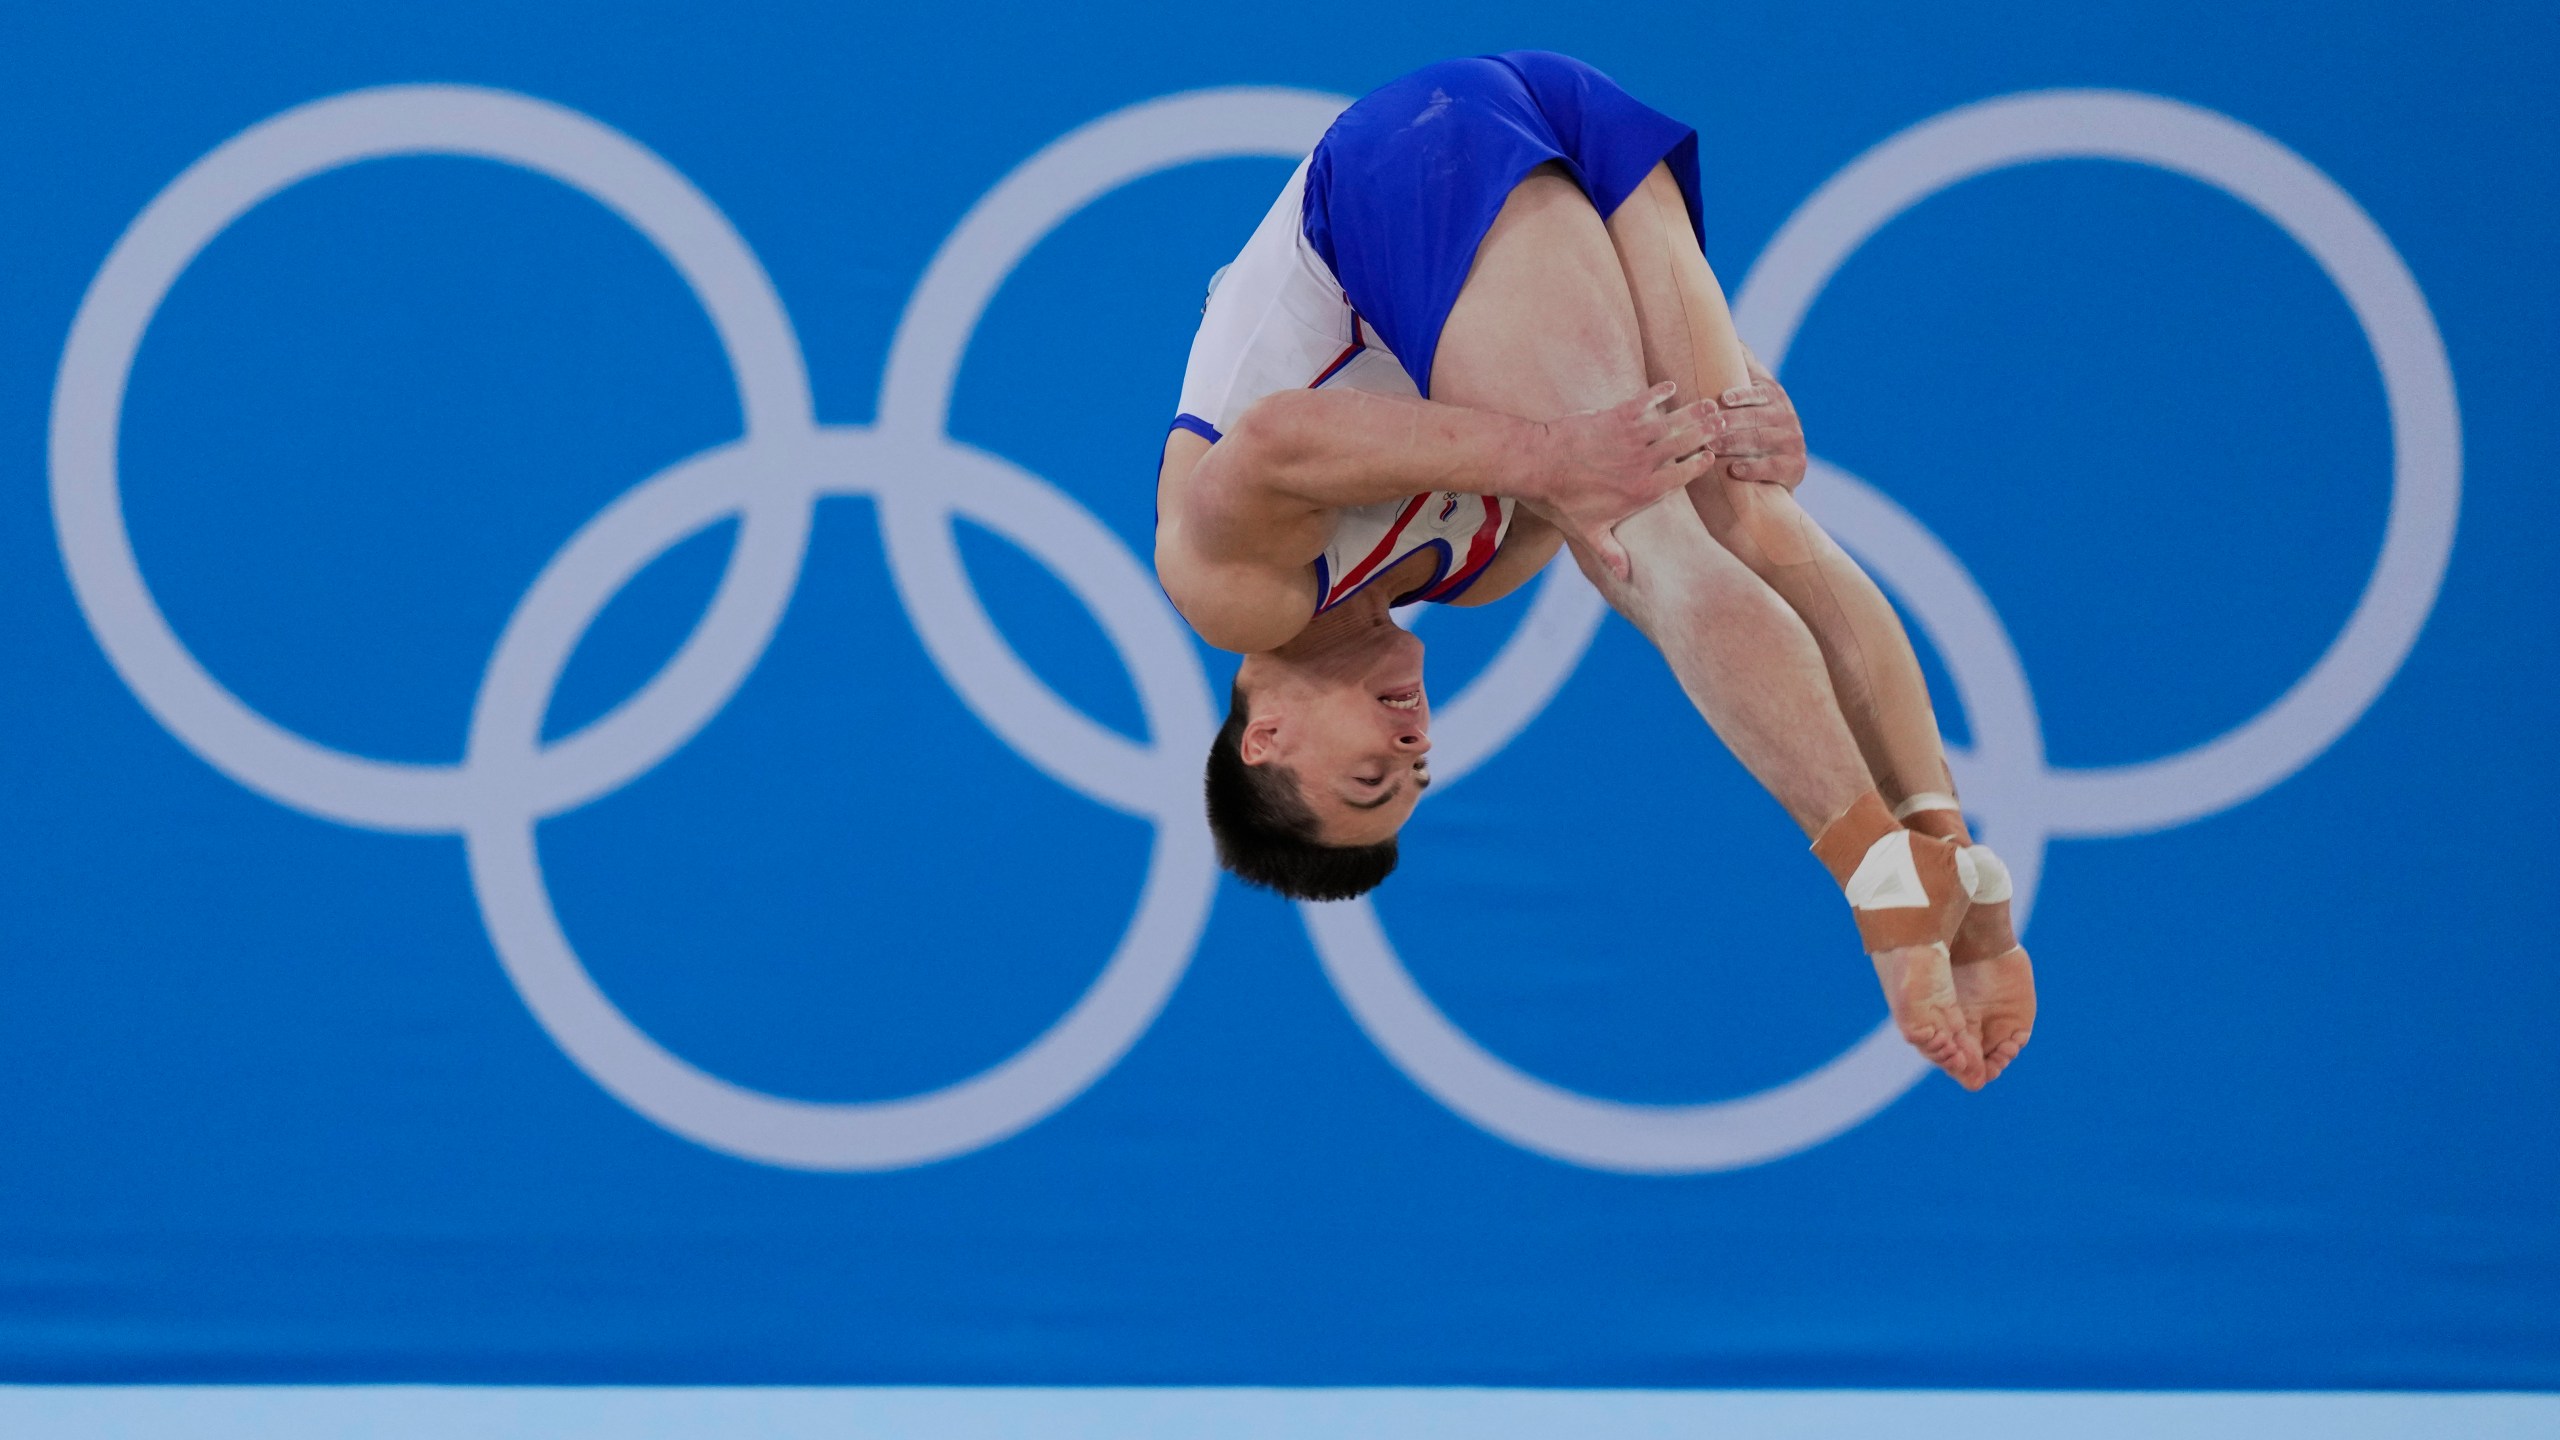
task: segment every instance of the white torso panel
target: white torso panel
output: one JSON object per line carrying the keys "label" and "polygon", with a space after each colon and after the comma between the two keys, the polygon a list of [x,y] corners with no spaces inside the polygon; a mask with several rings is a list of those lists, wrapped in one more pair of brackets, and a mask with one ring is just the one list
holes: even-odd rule
{"label": "white torso panel", "polygon": [[[1214,279],[1186,368],[1176,425],[1216,443],[1250,404],[1275,391],[1294,388],[1347,388],[1383,395],[1418,397],[1418,389],[1401,364],[1362,323],[1329,270],[1305,240],[1300,216],[1306,166],[1302,162],[1236,259]],[[1316,563],[1320,613],[1420,549],[1437,547],[1440,563],[1431,581],[1399,599],[1450,599],[1471,583],[1497,551],[1511,518],[1512,502],[1454,492],[1434,493],[1339,511],[1334,536]]]}

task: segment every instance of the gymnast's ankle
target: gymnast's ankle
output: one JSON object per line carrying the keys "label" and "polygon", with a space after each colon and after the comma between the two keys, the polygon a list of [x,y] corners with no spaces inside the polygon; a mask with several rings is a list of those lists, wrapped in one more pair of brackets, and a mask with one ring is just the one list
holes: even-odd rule
{"label": "gymnast's ankle", "polygon": [[2005,863],[1987,846],[1974,843],[1954,796],[1938,793],[1914,794],[1893,812],[1912,831],[1959,845],[1973,870],[1966,887],[1971,904],[1951,942],[1951,958],[1958,964],[1994,959],[2020,948],[2011,917],[2012,881]]}
{"label": "gymnast's ankle", "polygon": [[1971,903],[1970,894],[1978,882],[1973,860],[1959,842],[1903,826],[1878,792],[1870,791],[1823,827],[1811,847],[1850,902],[1863,947],[1871,954],[1909,947],[1947,944],[1956,937]]}

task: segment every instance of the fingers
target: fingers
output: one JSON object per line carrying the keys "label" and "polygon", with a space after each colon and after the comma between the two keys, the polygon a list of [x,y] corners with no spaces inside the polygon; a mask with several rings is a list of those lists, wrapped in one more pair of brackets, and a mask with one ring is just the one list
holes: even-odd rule
{"label": "fingers", "polygon": [[1724,472],[1728,479],[1777,484],[1792,490],[1805,478],[1807,461],[1800,431],[1789,425],[1734,425],[1728,420],[1706,426],[1704,442],[1708,452],[1728,463]]}
{"label": "fingers", "polygon": [[1663,409],[1677,394],[1676,382],[1665,381],[1654,386],[1645,394],[1616,407],[1614,413],[1634,426],[1638,435],[1649,443],[1669,433],[1685,430],[1709,432],[1721,425],[1717,402],[1703,399],[1677,409]]}
{"label": "fingers", "polygon": [[[1726,425],[1734,430],[1771,429],[1791,430],[1799,427],[1800,422],[1795,408],[1781,392],[1766,392],[1755,386],[1728,392],[1718,402]],[[1760,397],[1739,405],[1732,403],[1732,396],[1756,394]]]}
{"label": "fingers", "polygon": [[1605,414],[1616,424],[1624,426],[1637,444],[1649,448],[1673,437],[1686,421],[1690,409],[1667,411],[1662,408],[1677,391],[1674,382],[1664,382],[1654,386],[1645,394],[1605,411],[1586,412],[1594,416]]}
{"label": "fingers", "polygon": [[1676,394],[1677,386],[1675,382],[1665,381],[1655,385],[1643,395],[1618,407],[1633,416],[1645,415],[1657,411]]}
{"label": "fingers", "polygon": [[1613,530],[1602,530],[1594,539],[1590,547],[1609,572],[1622,583],[1631,579],[1631,562],[1626,551],[1616,538]]}
{"label": "fingers", "polygon": [[1781,399],[1773,402],[1759,402],[1743,407],[1720,406],[1711,410],[1703,421],[1718,435],[1763,442],[1801,436],[1801,424],[1795,410]]}
{"label": "fingers", "polygon": [[[1730,462],[1724,473],[1731,480],[1774,484],[1793,490],[1805,477],[1807,464],[1803,433],[1793,406],[1773,384],[1743,388],[1754,393],[1765,392],[1768,397],[1742,409],[1723,409],[1718,414],[1713,449]],[[1728,392],[1728,399],[1742,392]]]}
{"label": "fingers", "polygon": [[1743,482],[1773,484],[1789,490],[1797,489],[1806,476],[1806,467],[1801,457],[1795,457],[1792,461],[1782,458],[1767,460],[1738,460],[1729,463],[1725,471],[1726,478]]}
{"label": "fingers", "polygon": [[1729,479],[1747,482],[1773,484],[1789,490],[1797,488],[1807,476],[1806,458],[1800,449],[1785,453],[1733,460],[1725,472]]}
{"label": "fingers", "polygon": [[1546,515],[1550,522],[1556,525],[1585,575],[1596,583],[1600,582],[1603,570],[1611,580],[1624,583],[1632,578],[1632,564],[1629,554],[1614,533],[1614,524],[1595,528],[1565,522],[1560,516]]}
{"label": "fingers", "polygon": [[1729,458],[1742,459],[1803,453],[1803,446],[1797,431],[1775,427],[1752,427],[1738,429],[1728,428],[1714,434],[1712,448]]}
{"label": "fingers", "polygon": [[1738,430],[1722,430],[1710,434],[1708,446],[1728,459],[1754,459],[1788,456],[1803,456],[1804,450],[1800,437],[1795,431],[1770,428],[1754,428]]}
{"label": "fingers", "polygon": [[1772,385],[1755,382],[1724,391],[1718,398],[1719,405],[1729,409],[1738,409],[1774,405],[1782,393]]}
{"label": "fingers", "polygon": [[1702,401],[1662,416],[1660,432],[1651,439],[1648,449],[1664,459],[1684,459],[1693,454],[1722,448],[1715,441],[1713,422],[1716,412],[1711,403]]}
{"label": "fingers", "polygon": [[1780,403],[1738,410],[1719,410],[1713,423],[1719,434],[1729,438],[1738,445],[1754,446],[1766,449],[1802,443],[1801,421],[1791,406]]}

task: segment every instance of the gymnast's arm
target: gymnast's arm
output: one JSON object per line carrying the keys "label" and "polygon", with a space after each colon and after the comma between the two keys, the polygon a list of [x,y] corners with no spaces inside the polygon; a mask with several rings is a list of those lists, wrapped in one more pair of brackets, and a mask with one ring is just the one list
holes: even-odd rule
{"label": "gymnast's arm", "polygon": [[1241,610],[1275,617],[1246,627],[1256,636],[1283,623],[1281,611],[1308,612],[1271,591],[1282,584],[1303,589],[1298,573],[1321,551],[1339,510],[1437,490],[1496,495],[1530,505],[1567,534],[1601,537],[1614,523],[1704,473],[1715,457],[1706,452],[1713,402],[1666,412],[1672,388],[1667,384],[1626,403],[1541,423],[1431,401],[1346,391],[1281,391],[1254,402],[1215,446],[1183,431],[1169,437],[1159,482],[1158,573],[1170,596],[1213,645],[1236,627],[1208,620],[1207,610]]}
{"label": "gymnast's arm", "polygon": [[1314,608],[1312,562],[1331,538],[1338,511],[1443,488],[1516,495],[1543,494],[1549,445],[1542,427],[1516,418],[1425,401],[1346,391],[1283,391],[1254,402],[1215,444],[1186,430],[1169,434],[1160,471],[1155,555],[1158,577],[1178,609],[1206,641],[1244,654],[1276,647],[1301,629]]}

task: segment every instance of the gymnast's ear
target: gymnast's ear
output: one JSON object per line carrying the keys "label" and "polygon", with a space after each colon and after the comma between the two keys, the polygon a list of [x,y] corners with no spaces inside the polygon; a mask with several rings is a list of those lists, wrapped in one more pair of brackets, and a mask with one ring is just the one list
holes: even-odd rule
{"label": "gymnast's ear", "polygon": [[1276,757],[1282,721],[1278,714],[1266,713],[1248,718],[1238,739],[1238,754],[1245,764],[1257,766],[1267,763]]}

